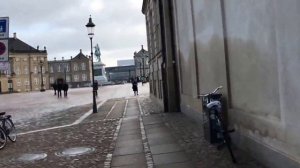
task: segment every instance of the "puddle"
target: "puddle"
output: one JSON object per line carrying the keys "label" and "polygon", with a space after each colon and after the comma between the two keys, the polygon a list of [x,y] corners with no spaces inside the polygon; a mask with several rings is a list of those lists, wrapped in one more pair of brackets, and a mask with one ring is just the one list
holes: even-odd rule
{"label": "puddle", "polygon": [[75,156],[87,154],[92,152],[95,151],[95,148],[83,147],[74,147],[76,148],[72,148],[66,149],[60,152],[58,152],[54,153],[58,156],[64,156],[66,157],[71,156]]}
{"label": "puddle", "polygon": [[26,153],[28,154],[23,154],[19,157],[16,159],[19,161],[25,162],[30,161],[34,161],[41,160],[47,157],[47,154],[46,153],[32,154]]}

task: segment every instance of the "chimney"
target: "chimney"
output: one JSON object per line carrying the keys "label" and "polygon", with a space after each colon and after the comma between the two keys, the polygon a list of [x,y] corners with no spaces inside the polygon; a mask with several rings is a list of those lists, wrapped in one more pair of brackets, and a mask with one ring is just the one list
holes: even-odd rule
{"label": "chimney", "polygon": [[82,49],[80,49],[80,53],[82,53]]}
{"label": "chimney", "polygon": [[39,44],[37,47],[37,50],[39,50]]}
{"label": "chimney", "polygon": [[54,61],[56,61],[56,57],[54,57]]}
{"label": "chimney", "polygon": [[62,57],[63,62],[64,61],[64,57]]}
{"label": "chimney", "polygon": [[72,55],[71,58],[72,60]]}
{"label": "chimney", "polygon": [[16,39],[17,37],[16,31],[14,34],[13,32],[13,38]]}
{"label": "chimney", "polygon": [[143,45],[141,45],[142,49],[143,51]]}

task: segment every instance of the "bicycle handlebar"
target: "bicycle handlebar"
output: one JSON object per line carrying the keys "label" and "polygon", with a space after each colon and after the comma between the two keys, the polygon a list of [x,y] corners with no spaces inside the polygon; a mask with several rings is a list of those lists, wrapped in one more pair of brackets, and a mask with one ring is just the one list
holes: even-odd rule
{"label": "bicycle handlebar", "polygon": [[222,86],[217,87],[214,91],[213,91],[210,93],[197,95],[200,97],[205,97],[212,94],[216,93],[218,91],[224,87]]}

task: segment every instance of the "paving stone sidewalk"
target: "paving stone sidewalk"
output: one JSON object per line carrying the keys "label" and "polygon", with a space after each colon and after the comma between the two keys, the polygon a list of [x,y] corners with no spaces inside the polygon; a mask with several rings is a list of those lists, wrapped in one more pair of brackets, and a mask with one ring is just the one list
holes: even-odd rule
{"label": "paving stone sidewalk", "polygon": [[[202,128],[181,113],[163,113],[161,109],[147,96],[134,97],[108,100],[98,109],[98,113],[92,114],[82,121],[81,123],[44,131],[26,134],[19,136],[16,143],[7,142],[8,144],[4,149],[0,151],[0,167],[7,168],[54,168],[61,168],[65,167],[70,168],[103,168],[167,168],[240,168],[261,168],[263,167],[244,153],[236,149],[234,151],[237,156],[239,163],[235,165],[231,162],[227,149],[219,151],[204,140]],[[59,114],[41,118],[41,120],[32,122],[30,129],[40,129],[50,126],[54,126],[71,123],[84,113],[83,110],[87,110],[85,105]],[[45,158],[32,161],[26,160],[25,154],[41,154],[37,156],[46,156]],[[88,148],[92,150],[81,154],[74,154],[73,148]],[[73,155],[63,155],[73,150]],[[50,119],[56,117],[57,120]]]}
{"label": "paving stone sidewalk", "polygon": [[[161,141],[156,143],[160,143],[163,141],[169,141],[174,145],[170,145],[173,150],[184,151],[187,155],[180,157],[176,154],[176,159],[178,159],[178,162],[182,162],[182,165],[175,165],[178,167],[187,168],[191,167],[204,168],[263,168],[263,166],[257,162],[252,158],[244,152],[234,148],[234,153],[238,161],[238,164],[232,164],[230,156],[228,150],[225,148],[221,150],[217,150],[216,147],[210,144],[204,139],[204,135],[202,126],[184,115],[185,114],[179,113],[163,113],[162,109],[158,108],[155,103],[151,101],[150,97],[141,97],[140,100],[142,108],[145,114],[144,119],[147,124],[147,118],[151,118],[152,122],[161,123],[154,126],[161,127],[166,127],[165,132],[167,134],[160,135],[155,129],[150,132],[147,136],[150,142],[152,137],[151,132],[156,132],[156,136],[160,137]],[[153,147],[151,150],[154,160],[158,160],[158,163],[164,163],[168,162],[168,158],[164,159],[156,159],[156,154],[162,150],[162,147],[158,145],[157,147]],[[170,164],[171,165],[157,166],[160,167],[176,167]],[[186,156],[190,161],[186,162]],[[175,149],[174,144],[178,144]],[[186,165],[186,163],[190,163],[190,165]],[[164,148],[168,148],[165,145]]]}

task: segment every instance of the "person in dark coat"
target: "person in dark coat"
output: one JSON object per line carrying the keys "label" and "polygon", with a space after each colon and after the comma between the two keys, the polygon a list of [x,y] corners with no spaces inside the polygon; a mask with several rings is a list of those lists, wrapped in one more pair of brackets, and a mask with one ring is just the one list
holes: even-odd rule
{"label": "person in dark coat", "polygon": [[96,80],[93,85],[93,91],[95,92],[95,96],[98,96],[98,91],[97,93],[98,89],[98,82]]}
{"label": "person in dark coat", "polygon": [[54,90],[54,95],[56,95],[57,85],[56,83],[53,83],[52,86]]}
{"label": "person in dark coat", "polygon": [[57,86],[57,92],[58,98],[61,97],[62,97],[61,92],[61,91],[63,88],[63,84],[62,83],[58,83]]}
{"label": "person in dark coat", "polygon": [[64,97],[67,97],[67,94],[69,87],[67,83],[64,83],[63,85]]}
{"label": "person in dark coat", "polygon": [[132,88],[134,92],[135,97],[137,94],[138,96],[138,83],[135,79],[132,83]]}

